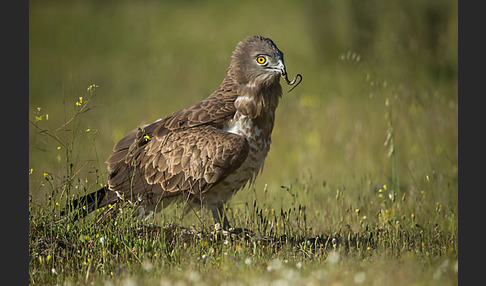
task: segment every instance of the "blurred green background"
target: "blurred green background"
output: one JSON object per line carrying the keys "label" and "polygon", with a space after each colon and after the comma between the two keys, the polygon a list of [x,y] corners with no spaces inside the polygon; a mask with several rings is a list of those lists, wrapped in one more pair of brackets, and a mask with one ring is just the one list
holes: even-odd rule
{"label": "blurred green background", "polygon": [[[267,201],[277,197],[283,205],[288,198],[281,187],[302,184],[308,187],[313,202],[325,210],[327,198],[336,196],[336,189],[345,190],[355,198],[372,194],[382,185],[392,182],[392,161],[394,157],[399,178],[397,191],[417,198],[424,189],[431,194],[431,204],[440,199],[457,211],[458,122],[458,1],[434,0],[383,1],[378,0],[294,1],[29,1],[29,120],[52,132],[72,116],[78,108],[75,104],[79,97],[88,98],[87,86],[94,83],[99,86],[90,103],[91,109],[71,123],[69,132],[56,131],[60,139],[69,141],[76,130],[72,159],[78,183],[93,191],[100,182],[106,184],[106,159],[117,141],[126,133],[141,124],[148,123],[203,99],[215,90],[223,79],[233,50],[238,41],[249,35],[262,35],[272,38],[283,52],[290,78],[299,73],[303,75],[303,83],[290,93],[285,93],[278,108],[271,150],[262,173],[254,186],[258,194],[267,185]],[[29,168],[30,194],[36,199],[42,198],[49,188],[43,172],[51,173],[57,185],[61,185],[66,175],[66,153],[58,144],[29,123]],[[394,130],[394,156],[388,157],[389,146],[384,145],[390,123]],[[244,201],[249,194],[241,191],[232,202]],[[49,117],[36,122],[36,116],[45,115]]]}

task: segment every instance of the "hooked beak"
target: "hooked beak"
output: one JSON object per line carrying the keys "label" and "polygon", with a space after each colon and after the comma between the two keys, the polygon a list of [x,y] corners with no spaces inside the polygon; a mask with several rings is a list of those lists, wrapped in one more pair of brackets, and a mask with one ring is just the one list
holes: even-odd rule
{"label": "hooked beak", "polygon": [[286,77],[287,74],[285,66],[282,60],[280,60],[282,59],[278,60],[277,64],[276,69],[280,72],[281,76]]}
{"label": "hooked beak", "polygon": [[297,74],[291,82],[288,78],[288,77],[285,65],[283,62],[283,59],[280,58],[275,66],[271,67],[271,69],[280,75],[288,85],[293,85],[293,86],[289,91],[289,92],[293,90],[297,85],[299,85],[302,80],[302,76],[299,74]]}
{"label": "hooked beak", "polygon": [[293,85],[293,86],[289,91],[289,92],[293,90],[297,85],[299,85],[302,80],[302,76],[299,74],[297,74],[291,82],[288,78],[288,77],[285,66],[282,59],[279,59],[276,67],[279,72],[281,76],[288,85]]}

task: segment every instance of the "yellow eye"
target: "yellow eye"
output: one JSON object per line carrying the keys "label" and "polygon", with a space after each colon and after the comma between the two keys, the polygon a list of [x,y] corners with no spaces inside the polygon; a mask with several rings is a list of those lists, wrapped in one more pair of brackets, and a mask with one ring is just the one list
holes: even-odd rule
{"label": "yellow eye", "polygon": [[264,64],[266,62],[266,58],[262,56],[258,56],[260,57],[257,57],[257,62],[260,64]]}

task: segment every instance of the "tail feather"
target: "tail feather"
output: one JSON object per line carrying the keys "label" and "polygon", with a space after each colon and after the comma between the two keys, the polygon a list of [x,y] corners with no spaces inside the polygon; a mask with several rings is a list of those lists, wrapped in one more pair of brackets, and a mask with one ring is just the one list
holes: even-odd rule
{"label": "tail feather", "polygon": [[102,207],[108,203],[102,202],[108,191],[108,187],[106,186],[96,191],[91,193],[73,200],[66,205],[65,209],[61,212],[61,216],[65,215],[69,212],[72,212],[76,214],[74,220],[84,217],[96,209]]}

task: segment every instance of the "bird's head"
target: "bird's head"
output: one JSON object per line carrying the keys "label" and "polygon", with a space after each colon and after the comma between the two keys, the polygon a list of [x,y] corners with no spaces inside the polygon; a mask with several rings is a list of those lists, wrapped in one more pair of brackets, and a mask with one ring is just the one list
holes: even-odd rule
{"label": "bird's head", "polygon": [[279,50],[275,44],[271,39],[260,36],[251,36],[246,38],[238,43],[235,50],[232,55],[232,60],[228,72],[233,75],[235,80],[240,84],[257,86],[278,83],[281,76],[286,77],[286,70],[283,53]]}

